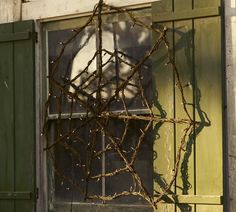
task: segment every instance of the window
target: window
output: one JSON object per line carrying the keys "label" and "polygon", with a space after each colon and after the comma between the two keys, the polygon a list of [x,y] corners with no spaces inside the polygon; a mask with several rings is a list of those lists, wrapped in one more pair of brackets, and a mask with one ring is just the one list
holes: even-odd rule
{"label": "window", "polygon": [[[102,16],[102,25],[100,29],[98,18],[84,27],[87,19],[83,18],[44,24],[47,53],[48,74],[47,92],[49,96],[47,116],[49,120],[47,128],[48,134],[49,181],[49,210],[54,211],[63,210],[67,207],[76,207],[88,209],[93,204],[101,204],[114,207],[134,207],[134,211],[152,210],[141,194],[152,197],[153,187],[153,154],[152,123],[144,119],[150,114],[152,87],[151,59],[147,59],[131,77],[132,71],[151,48],[151,32],[146,28],[135,24],[123,14],[116,13]],[[150,25],[150,13],[148,9],[133,12],[143,23]],[[102,35],[98,33],[102,30]]]}

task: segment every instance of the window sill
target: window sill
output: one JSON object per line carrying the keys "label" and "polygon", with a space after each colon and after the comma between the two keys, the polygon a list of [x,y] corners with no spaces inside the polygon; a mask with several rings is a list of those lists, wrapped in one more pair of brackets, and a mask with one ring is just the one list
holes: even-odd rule
{"label": "window sill", "polygon": [[102,211],[111,212],[153,212],[153,208],[148,205],[140,205],[112,204],[104,204],[84,203],[72,203],[74,204],[69,203],[65,203],[61,202],[63,203],[55,203],[52,209],[48,210],[51,212],[61,212],[70,211],[71,207],[73,212],[77,212],[81,211],[86,212],[104,212]]}

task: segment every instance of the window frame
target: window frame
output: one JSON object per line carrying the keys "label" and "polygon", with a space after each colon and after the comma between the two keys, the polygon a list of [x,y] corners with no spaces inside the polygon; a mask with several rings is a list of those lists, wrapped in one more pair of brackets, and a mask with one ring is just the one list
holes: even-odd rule
{"label": "window frame", "polygon": [[[47,59],[48,57],[48,36],[47,34],[49,31],[66,29],[77,28],[84,25],[88,19],[88,15],[79,17],[66,19],[61,19],[48,22],[43,22],[39,25],[41,25],[41,30],[42,38],[41,36],[42,44],[42,75],[39,77],[42,79],[42,83],[41,87],[42,93],[41,95],[43,96],[41,104],[44,109],[45,111],[45,105],[42,105],[46,100],[49,89],[49,85],[48,80],[46,80],[49,70]],[[50,186],[48,180],[48,174],[51,170],[46,167],[48,167],[47,162],[47,158],[46,153],[43,153],[44,163],[44,178],[45,182],[43,183],[47,186],[44,186],[44,194],[46,193],[43,204],[46,209],[50,212],[50,207],[48,197]],[[137,204],[112,204],[108,202],[106,205],[112,209],[113,206],[119,207],[125,211],[131,207],[136,209],[140,208],[140,212],[145,211],[149,212],[153,209],[149,205]],[[143,5],[142,7],[134,8],[130,9],[134,15],[138,18],[145,17],[151,17],[151,5]],[[107,23],[111,23],[116,22],[130,20],[130,19],[121,14],[116,12],[112,11],[108,15],[108,13],[103,14],[104,18],[110,19]],[[73,119],[84,117],[86,113],[72,113],[72,117],[70,113],[61,113],[61,119],[67,119],[70,117]],[[85,205],[93,207],[94,206],[101,206],[103,203],[85,203],[73,202],[73,206],[78,207],[78,205]],[[134,114],[145,114],[150,110],[146,109],[134,109],[128,111]],[[48,110],[48,117],[50,121],[54,121],[58,118],[58,114],[50,114]],[[64,202],[58,202],[57,205],[62,204],[64,208],[66,206],[70,207],[72,203]],[[114,110],[111,112],[117,113],[124,112],[124,110]],[[41,129],[43,126],[43,121],[41,121]],[[43,141],[45,149],[45,138]],[[79,208],[75,210],[76,212]]]}

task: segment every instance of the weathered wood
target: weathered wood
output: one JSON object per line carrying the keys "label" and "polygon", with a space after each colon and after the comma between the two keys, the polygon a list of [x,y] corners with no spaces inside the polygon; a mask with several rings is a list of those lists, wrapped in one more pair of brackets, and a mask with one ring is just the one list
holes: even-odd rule
{"label": "weathered wood", "polygon": [[70,211],[72,207],[72,211],[74,212],[78,212],[82,211],[91,212],[105,212],[103,211],[110,212],[153,212],[153,211],[152,207],[150,207],[143,205],[136,206],[134,205],[121,205],[103,204],[75,204],[71,206],[71,204],[59,203],[57,204],[56,204],[54,209],[53,211],[57,212],[61,212]]}
{"label": "weathered wood", "polygon": [[[160,7],[164,8],[164,14],[168,13],[166,6],[172,7],[169,14],[180,14],[181,17],[170,16],[165,20],[171,20],[176,17],[173,23],[174,37],[173,36],[175,61],[181,77],[181,81],[184,87],[185,96],[188,104],[188,110],[192,117],[203,122],[196,129],[197,141],[195,141],[195,134],[191,135],[182,158],[181,159],[181,169],[176,184],[175,192],[178,194],[216,195],[223,196],[223,170],[222,121],[222,69],[221,26],[220,17],[200,18],[200,13],[192,14],[191,20],[180,21],[187,13],[181,15],[182,11],[191,11],[197,9],[194,11],[207,11],[204,8],[215,6],[217,9],[220,5],[219,0],[207,1],[198,0],[192,1],[177,0],[172,2],[175,5],[171,5],[167,2],[155,3],[156,8],[159,4],[159,9],[154,9],[154,22],[157,16],[161,17]],[[189,204],[176,204],[176,211],[188,210],[199,212],[204,211],[222,211],[223,206],[206,206],[210,203],[210,199],[208,203],[201,203],[206,205],[199,206],[199,203],[190,201]],[[174,100],[171,104],[175,103],[174,115],[178,118],[185,118],[186,114],[184,114],[181,103],[181,96],[175,88],[175,96]],[[175,149],[178,149],[181,132],[184,129],[177,125],[174,138],[176,145]],[[164,152],[165,148],[159,146],[159,152]],[[168,140],[170,150],[172,147],[172,141]],[[216,9],[216,14],[208,14],[214,16],[219,14]],[[192,110],[195,105],[195,111]],[[212,121],[208,120],[209,116]],[[196,205],[190,204],[195,203]]]}
{"label": "weathered wood", "polygon": [[197,205],[196,207],[198,212],[221,212],[223,211],[223,207],[222,205],[218,206],[220,205]]}
{"label": "weathered wood", "polygon": [[227,173],[224,177],[226,183],[225,188],[227,188],[227,192],[228,196],[226,204],[227,206],[227,211],[236,211],[236,165],[235,167],[236,161],[236,111],[235,102],[236,92],[235,94],[236,88],[236,29],[236,2],[231,0],[225,0],[225,36],[226,53],[225,51],[226,57],[226,76],[227,82],[226,80],[227,89],[226,93],[227,104],[226,102],[227,108],[227,113],[225,117],[225,122],[227,122],[227,132],[226,130],[227,138],[227,145],[226,143],[227,156],[228,158],[224,161],[228,161],[228,168]]}
{"label": "weathered wood", "polygon": [[[193,26],[191,18],[190,20],[180,21],[175,21],[174,26],[174,37],[175,45],[174,49],[175,53],[175,60],[177,68],[181,78],[181,82],[184,88],[184,95],[188,104],[187,108],[190,115],[194,121],[193,99],[194,79],[193,56]],[[182,153],[180,169],[178,175],[176,182],[176,194],[194,195],[195,189],[195,180],[194,176],[195,166],[194,160],[195,144],[195,137],[193,133],[186,141],[185,147],[186,151]],[[194,196],[180,196],[177,202],[184,204],[176,204],[176,211],[179,212],[184,210],[195,212],[195,206],[189,203],[194,203],[194,201],[190,198]],[[175,94],[175,111],[176,117],[181,118],[188,118],[187,115],[183,109],[183,103],[181,94],[177,88]],[[175,0],[175,14],[183,10],[187,11],[191,11],[192,7],[192,1],[180,0]],[[187,126],[181,125],[176,124],[176,149],[178,149],[181,144],[181,138],[183,135],[183,131]],[[198,201],[196,196],[195,198],[196,202]]]}
{"label": "weathered wood", "polygon": [[0,192],[0,200],[28,200],[32,199],[32,195],[33,196],[31,192],[15,192],[7,191],[5,192]]}
{"label": "weathered wood", "polygon": [[[195,20],[194,24],[195,26],[195,53],[196,73],[196,90],[195,104],[198,106],[195,112],[197,120],[202,120],[202,132],[196,137],[196,190],[197,194],[223,194],[223,156],[222,113],[223,115],[222,109],[223,105],[222,98],[222,66],[221,25],[221,21],[220,17]],[[212,211],[217,212],[223,212],[223,206],[203,206],[197,205],[196,210],[200,212]],[[216,6],[220,4],[219,0],[206,1],[200,0],[195,0],[195,8],[207,7],[210,4]]]}
{"label": "weathered wood", "polygon": [[[196,190],[197,194],[209,194],[207,195],[216,194],[223,195],[223,158],[222,113],[222,71],[221,40],[221,29],[220,18],[216,17],[217,18],[212,18],[195,20],[195,37],[194,41],[195,45],[196,83],[195,81],[196,86],[195,99],[196,108],[195,112],[197,121],[201,121],[201,125],[196,139]],[[220,206],[217,210],[215,206],[215,211],[222,211]],[[204,211],[202,209],[198,211]]]}
{"label": "weathered wood", "polygon": [[6,42],[13,41],[26,40],[30,38],[30,32],[21,32],[19,33],[1,33],[0,36],[0,42]]}
{"label": "weathered wood", "polygon": [[[33,38],[27,40],[22,40],[14,43],[14,61],[15,69],[14,67],[15,75],[15,136],[15,187],[16,191],[29,191],[35,194],[35,117],[35,103],[34,72],[34,47],[35,43]],[[14,23],[14,32],[34,32],[34,21],[27,21],[25,22],[18,22]],[[29,201],[25,200],[16,200],[16,207],[18,211],[30,212],[34,211],[35,204],[34,200]]]}
{"label": "weathered wood", "polygon": [[[192,20],[177,21],[183,19],[181,18],[187,14],[182,14],[182,12],[187,11],[192,12],[192,1],[180,0],[174,0],[174,14],[176,14],[175,18],[174,27],[174,38],[175,44],[174,48],[176,65],[181,78],[180,78],[182,85],[184,88],[184,95],[188,104],[187,108],[190,115],[194,121],[193,108],[193,92],[194,86],[193,81],[194,77],[193,60],[193,28]],[[194,144],[195,138],[193,134],[186,141],[185,147],[186,151],[182,153],[180,169],[176,181],[176,193],[181,197],[177,198],[177,202],[184,204],[176,204],[176,212],[185,211],[195,211],[195,206],[189,203],[194,203],[189,195],[194,195],[195,186],[194,171],[195,170],[194,163]],[[183,109],[183,103],[181,94],[177,88],[175,91],[175,113],[176,117],[183,118],[188,118],[187,115]],[[176,149],[178,149],[181,144],[181,139],[183,135],[183,132],[186,126],[176,124]],[[182,199],[181,194],[185,194]],[[195,200],[197,201],[197,197]]]}
{"label": "weathered wood", "polygon": [[[183,20],[195,18],[199,18],[216,16],[220,15],[221,11],[221,8],[219,7],[212,8],[214,7],[210,8],[195,9],[185,10],[183,7],[182,11],[174,12],[158,13],[153,16],[154,21],[161,22]],[[179,4],[182,5],[184,4]]]}
{"label": "weathered wood", "polygon": [[[172,195],[168,195],[168,196],[170,203],[179,203],[177,210],[178,211],[180,211],[184,209],[192,212],[195,211],[194,205],[190,205],[193,204],[197,204],[218,205],[222,205],[223,201],[223,200],[222,196],[212,195]],[[193,207],[191,208],[189,207],[188,209],[186,206],[187,204],[191,204],[189,205]]]}
{"label": "weathered wood", "polygon": [[[34,86],[34,43],[33,39],[24,40],[3,42],[0,43],[0,100],[1,98],[0,110],[2,114],[0,121],[0,166],[2,171],[0,173],[0,192],[8,191],[9,192],[16,196],[16,198],[5,198],[5,200],[0,200],[0,211],[4,211],[11,212],[16,211],[33,212],[35,207],[35,197],[30,200],[18,200],[17,196],[22,194],[18,193],[28,191],[35,195],[35,126],[35,122],[34,118],[35,114],[34,107],[35,109]],[[19,22],[0,25],[0,33],[10,33],[33,32],[34,21],[28,21],[26,22]]]}
{"label": "weathered wood", "polygon": [[[165,188],[170,181],[172,177],[175,160],[174,126],[173,124],[162,125],[154,125],[154,143],[153,147],[154,155],[153,169],[154,183],[154,190],[161,192],[161,188]],[[166,65],[168,62],[168,56],[166,46],[163,44],[159,50],[154,54],[153,59],[153,74],[154,108],[157,114],[159,114],[163,117],[174,118],[174,78],[173,71],[171,65]],[[171,11],[172,7],[171,0],[167,0],[164,2],[159,2],[153,5],[153,14],[155,14],[159,8],[163,8],[167,11]],[[159,204],[157,211],[168,212],[175,212],[175,204]],[[167,37],[170,43],[171,49],[173,46],[173,27],[172,23],[168,23],[164,24],[169,28],[169,30]],[[172,187],[172,192],[175,193],[175,186]],[[155,197],[155,191],[154,194]]]}
{"label": "weathered wood", "polygon": [[194,8],[206,8],[213,7],[217,6],[216,7],[221,5],[221,0],[207,0],[209,1],[203,0],[194,0]]}
{"label": "weathered wood", "polygon": [[[0,165],[1,169],[0,174],[0,191],[10,191],[14,190],[15,185],[14,184],[14,141],[15,136],[14,131],[14,66],[12,61],[13,51],[13,43],[0,43],[0,102],[1,100],[0,109],[1,113],[0,124]],[[0,200],[0,211],[5,211],[14,212],[14,201]],[[13,33],[13,24],[5,24],[0,26],[0,33]]]}

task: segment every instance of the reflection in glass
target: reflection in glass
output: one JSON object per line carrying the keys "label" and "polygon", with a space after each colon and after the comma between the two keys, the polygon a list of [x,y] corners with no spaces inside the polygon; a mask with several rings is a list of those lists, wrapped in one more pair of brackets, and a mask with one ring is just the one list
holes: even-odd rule
{"label": "reflection in glass", "polygon": [[[152,165],[153,158],[152,153],[152,146],[153,148],[151,129],[145,136],[143,142],[140,148],[136,159],[134,164],[134,168],[139,175],[146,189],[151,196],[152,194],[153,185],[152,178],[153,180]],[[135,184],[137,183],[129,172],[125,171],[125,172],[120,173],[113,177],[107,177],[105,181],[106,183],[106,195],[113,195],[120,192],[133,190],[138,191],[138,185],[135,190]],[[134,151],[137,146],[139,139],[141,135],[141,129],[143,130],[148,123],[143,121],[130,121],[129,125],[129,129],[121,146],[121,150],[122,149],[127,159],[130,161],[134,153]],[[106,172],[109,173],[126,166],[126,165],[119,155],[117,151],[111,150],[106,153]],[[124,122],[115,120],[111,120],[109,124],[109,128],[113,134],[117,138],[122,138],[125,128]],[[111,203],[121,203],[126,204],[130,203],[135,204],[146,203],[143,199],[138,196],[126,196],[115,199]],[[107,139],[106,143],[109,143],[109,139]]]}
{"label": "reflection in glass", "polygon": [[[84,126],[83,124],[84,120],[71,120],[73,121],[64,120],[60,125],[60,130],[57,125],[52,122],[52,127],[51,132],[53,133],[52,137],[56,140],[66,135],[68,131],[75,128],[79,129],[77,134],[73,136],[67,137],[61,141],[60,145],[57,145],[54,150],[54,155],[55,176],[55,199],[59,201],[60,200],[67,201],[71,200],[72,196],[75,201],[83,202],[85,197],[86,185],[85,179],[86,179],[88,168],[92,175],[97,175],[101,173],[102,167],[102,161],[97,158],[93,158],[90,167],[91,150],[90,146],[94,144],[97,151],[101,151],[101,135],[99,134],[94,135],[90,129],[94,127],[94,122]],[[93,195],[97,194],[101,195],[102,186],[101,181],[89,181],[88,186],[88,195]]]}
{"label": "reflection in glass", "polygon": [[[151,46],[151,37],[148,30],[138,26],[134,26],[129,22],[118,22],[103,25],[103,41],[102,45],[103,49],[103,70],[101,84],[101,90],[102,102],[106,109],[113,110],[125,110],[121,100],[122,97],[129,109],[140,109],[148,107],[144,104],[139,86],[141,83],[147,100],[151,101],[151,63],[148,59],[144,65],[140,68],[138,72],[133,75],[125,86],[124,93],[120,92],[116,100],[109,101],[111,97],[115,95],[115,91],[125,82],[132,73],[133,69],[144,56]],[[63,54],[57,72],[53,77],[61,83],[64,83],[69,92],[76,93],[81,100],[86,102],[92,106],[95,101],[98,87],[97,49],[98,43],[94,26],[89,26],[68,45]],[[60,93],[59,89],[51,86],[50,88],[51,92],[55,98],[51,99],[50,113],[56,113],[61,106],[62,113],[77,112],[86,112],[86,106],[76,103],[71,109],[71,98]],[[73,35],[74,31],[66,29],[67,30],[51,31],[48,33],[49,47],[49,61],[55,60],[59,53],[62,46],[60,42],[66,41],[69,35]],[[53,71],[53,65],[51,63],[49,73]]]}
{"label": "reflection in glass", "polygon": [[[150,59],[137,69],[137,66],[151,47],[151,33],[146,29],[132,24],[127,21],[106,24],[103,24],[102,42],[102,76],[99,86],[98,65],[99,56],[97,51],[99,43],[95,26],[88,26],[67,45],[55,70],[55,62],[63,47],[62,43],[66,42],[77,30],[66,29],[48,32],[48,45],[49,77],[60,83],[67,92],[63,92],[49,81],[49,91],[54,96],[50,100],[49,114],[83,113],[79,118],[75,116],[68,119],[62,117],[57,120],[51,120],[51,140],[52,144],[60,140],[59,145],[55,145],[52,153],[55,171],[53,181],[55,201],[64,201],[91,202],[101,203],[98,197],[91,200],[85,198],[89,196],[107,196],[124,191],[138,191],[131,173],[125,171],[111,177],[96,177],[126,166],[126,165],[109,139],[108,134],[115,138],[128,161],[132,159],[135,149],[148,122],[137,120],[129,121],[127,132],[125,134],[126,120],[106,118],[97,116],[93,119],[89,118],[94,114],[89,114],[88,104],[95,112],[98,86],[101,88],[101,104],[103,108],[101,112],[123,112],[127,108],[132,115],[132,110],[148,109],[144,99],[150,104],[152,95],[151,63]],[[152,130],[150,129],[143,139],[133,166],[142,181],[147,192],[152,196],[153,184],[152,169],[153,165],[152,146]],[[147,203],[140,197],[126,196],[111,200],[112,204],[142,204]],[[75,102],[67,93],[74,94],[80,101]],[[96,122],[106,123],[106,130]],[[123,92],[115,93],[123,85]],[[141,21],[149,23],[148,18]]]}

